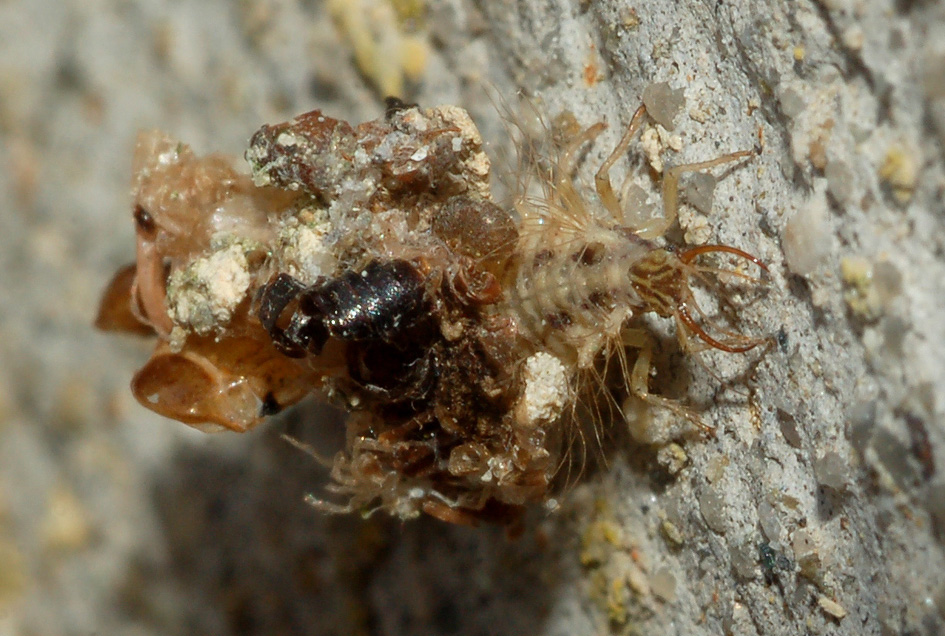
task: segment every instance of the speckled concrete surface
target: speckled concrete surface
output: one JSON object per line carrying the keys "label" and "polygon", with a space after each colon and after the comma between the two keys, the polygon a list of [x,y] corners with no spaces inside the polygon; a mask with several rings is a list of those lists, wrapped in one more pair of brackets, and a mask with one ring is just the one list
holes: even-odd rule
{"label": "speckled concrete surface", "polygon": [[[411,2],[247,1],[5,0],[0,6],[0,634],[374,633],[379,634],[599,633],[720,634],[938,634],[945,630],[944,479],[945,388],[945,196],[945,11],[940,3],[851,0],[719,3],[430,1],[422,12]],[[508,134],[486,91],[517,113],[516,89],[526,90],[532,108],[550,120],[569,110],[581,125],[611,124],[581,169],[590,176],[654,81],[685,89],[686,104],[666,139],[668,163],[698,160],[761,144],[763,153],[744,168],[720,173],[711,213],[686,208],[682,231],[749,250],[769,264],[773,281],[768,295],[744,313],[747,327],[778,335],[779,345],[763,355],[670,357],[655,382],[680,385],[716,433],[670,439],[673,426],[641,427],[608,443],[607,462],[562,496],[557,512],[535,509],[522,538],[510,543],[499,529],[318,515],[301,498],[325,484],[324,471],[278,437],[284,431],[330,448],[338,416],[306,405],[247,435],[203,435],[140,409],[127,392],[128,380],[150,345],[91,331],[98,296],[111,272],[134,256],[128,194],[132,142],[138,129],[160,127],[204,152],[241,153],[255,128],[315,107],[356,122],[379,116],[384,91],[403,86],[406,98],[426,104],[451,103],[467,107],[501,158]],[[656,193],[640,160],[632,165],[640,188]]]}

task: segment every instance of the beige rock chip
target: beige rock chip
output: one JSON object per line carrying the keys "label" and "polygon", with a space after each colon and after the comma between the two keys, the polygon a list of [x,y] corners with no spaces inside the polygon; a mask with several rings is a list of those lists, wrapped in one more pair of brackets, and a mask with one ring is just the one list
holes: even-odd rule
{"label": "beige rock chip", "polygon": [[243,246],[238,243],[234,243],[205,257],[198,258],[187,267],[172,274],[168,284],[168,298],[169,314],[176,325],[203,335],[229,321],[235,308],[244,298],[251,282],[248,263]]}
{"label": "beige rock chip", "polygon": [[558,358],[548,353],[540,352],[528,358],[525,363],[525,391],[517,407],[517,416],[520,424],[532,426],[552,421],[561,415],[565,406],[569,401],[570,394],[567,369]]}

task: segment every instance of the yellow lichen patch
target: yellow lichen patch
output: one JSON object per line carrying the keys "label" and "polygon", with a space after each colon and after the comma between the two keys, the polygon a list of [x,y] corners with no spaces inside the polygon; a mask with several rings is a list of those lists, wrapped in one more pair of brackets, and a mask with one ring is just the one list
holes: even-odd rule
{"label": "yellow lichen patch", "polygon": [[608,555],[620,544],[620,528],[611,520],[599,520],[590,524],[586,529],[581,538],[582,549],[580,557],[583,566],[592,567],[605,563]]}
{"label": "yellow lichen patch", "polygon": [[412,31],[418,28],[424,9],[421,0],[329,0],[326,6],[337,23],[344,37],[352,47],[356,63],[359,69],[371,82],[381,95],[402,97],[404,93],[404,78],[416,81],[425,71],[430,46],[424,36]]}
{"label": "yellow lichen patch", "polygon": [[685,538],[680,530],[673,522],[668,519],[662,519],[660,526],[660,531],[667,541],[672,545],[676,547],[680,546],[684,543]]}
{"label": "yellow lichen patch", "polygon": [[27,584],[27,576],[25,566],[25,560],[19,549],[5,535],[0,535],[0,608],[16,601],[21,595]]}
{"label": "yellow lichen patch", "polygon": [[840,262],[842,278],[846,286],[843,296],[851,312],[859,318],[870,321],[875,320],[879,317],[882,311],[882,304],[880,296],[873,282],[873,266],[867,259],[859,257],[845,257]]}
{"label": "yellow lichen patch", "polygon": [[606,605],[608,618],[612,623],[619,624],[623,624],[627,622],[628,616],[628,606],[630,591],[626,580],[619,578],[610,579],[607,589]]}
{"label": "yellow lichen patch", "polygon": [[42,528],[42,535],[44,542],[48,549],[58,551],[75,551],[82,548],[88,543],[91,533],[87,512],[70,488],[63,485],[56,486],[51,495]]}
{"label": "yellow lichen patch", "polygon": [[908,148],[901,144],[896,144],[889,148],[879,171],[879,175],[883,182],[889,186],[895,199],[901,204],[905,205],[910,201],[917,181],[920,164],[916,151]]}
{"label": "yellow lichen patch", "polygon": [[424,0],[390,0],[390,3],[396,13],[400,23],[406,27],[415,26],[418,22],[422,20],[426,11],[426,5]]}
{"label": "yellow lichen patch", "polygon": [[652,615],[654,602],[648,571],[647,560],[638,547],[630,541],[624,529],[618,522],[610,506],[598,500],[589,523],[582,534],[580,559],[587,572],[588,598],[598,609],[601,617],[612,627],[623,627],[632,622],[643,620]]}

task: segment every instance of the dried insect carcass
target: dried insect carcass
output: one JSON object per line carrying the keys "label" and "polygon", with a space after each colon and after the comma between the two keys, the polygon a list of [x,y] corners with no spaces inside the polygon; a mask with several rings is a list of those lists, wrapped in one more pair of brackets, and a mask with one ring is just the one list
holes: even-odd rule
{"label": "dried insect carcass", "polygon": [[237,172],[223,156],[197,158],[190,148],[154,131],[139,136],[134,159],[133,212],[137,241],[137,260],[117,273],[103,297],[96,324],[101,329],[156,334],[161,338],[149,362],[134,377],[131,389],[140,403],[163,415],[206,429],[225,428],[244,431],[264,416],[300,399],[312,389],[313,375],[280,354],[251,315],[246,297],[254,276],[263,263],[271,236],[270,217],[291,203],[295,195],[257,188],[248,177]]}
{"label": "dried insect carcass", "polygon": [[[139,248],[137,264],[120,272],[104,297],[99,327],[154,332],[161,338],[154,355],[132,384],[142,405],[190,424],[211,423],[242,431],[308,392],[318,390],[350,410],[347,448],[334,460],[334,487],[348,503],[320,505],[334,509],[384,508],[406,518],[424,511],[452,521],[513,518],[520,506],[545,494],[558,461],[551,436],[517,429],[514,411],[523,392],[514,322],[497,312],[507,263],[517,244],[517,228],[509,213],[490,202],[488,162],[477,130],[463,110],[451,107],[424,110],[406,106],[389,109],[385,118],[356,126],[313,112],[256,133],[247,152],[253,175],[235,174],[220,157],[197,159],[188,149],[156,134],[141,138],[134,203]],[[240,396],[226,394],[226,387],[245,387]]]}
{"label": "dried insect carcass", "polygon": [[[378,505],[406,518],[421,510],[452,521],[515,516],[515,508],[546,493],[553,473],[551,452],[542,444],[522,437],[512,411],[521,388],[518,376],[516,337],[512,323],[486,309],[496,302],[456,287],[457,278],[421,272],[424,265],[400,260],[371,261],[362,272],[350,271],[307,288],[292,284],[297,295],[285,303],[285,278],[277,277],[260,293],[261,319],[272,328],[273,338],[292,355],[318,353],[322,347],[343,347],[344,371],[325,381],[330,395],[352,412],[348,424],[350,447],[335,458],[332,490],[348,498],[342,506],[316,501],[323,509],[348,511]],[[351,291],[345,297],[336,293],[341,287]]]}
{"label": "dried insect carcass", "polygon": [[[465,112],[449,107],[424,112],[414,107],[389,109],[386,119],[352,128],[314,113],[258,132],[247,151],[257,183],[272,184],[308,196],[310,206],[322,206],[329,220],[326,234],[337,263],[331,275],[305,281],[288,276],[278,263],[258,299],[260,321],[287,355],[305,355],[310,366],[326,355],[341,363],[324,380],[327,395],[353,412],[348,423],[349,447],[335,458],[333,490],[348,498],[341,506],[318,501],[323,508],[346,510],[381,507],[406,518],[422,510],[450,521],[514,517],[519,506],[546,493],[557,462],[552,436],[519,431],[513,410],[523,390],[514,322],[497,311],[507,264],[517,244],[517,228],[509,213],[489,201],[489,167],[477,132]],[[358,178],[346,180],[338,172],[341,164]]]}
{"label": "dried insect carcass", "polygon": [[[454,107],[427,109],[392,103],[384,118],[354,126],[316,111],[256,132],[246,153],[253,175],[240,176],[219,157],[196,159],[188,149],[158,135],[142,137],[136,166],[134,215],[138,238],[138,261],[118,274],[103,300],[99,327],[154,332],[161,338],[152,359],[136,377],[132,388],[143,405],[191,424],[211,423],[242,431],[313,390],[350,410],[345,448],[333,459],[331,490],[342,498],[341,503],[312,499],[322,509],[341,511],[384,509],[404,519],[425,512],[448,521],[514,520],[525,504],[546,498],[564,455],[568,427],[574,425],[577,377],[590,371],[601,356],[617,356],[630,389],[651,402],[686,410],[647,391],[648,352],[642,331],[627,324],[636,314],[651,311],[676,318],[682,333],[693,333],[711,346],[730,351],[745,351],[759,341],[733,335],[723,338],[710,335],[690,313],[696,309],[688,278],[710,271],[693,264],[695,257],[710,251],[728,252],[762,264],[742,251],[719,245],[680,251],[659,247],[651,240],[673,221],[678,174],[744,156],[739,154],[670,171],[664,186],[667,216],[659,227],[627,228],[606,217],[619,206],[606,174],[641,122],[642,108],[622,142],[598,172],[599,211],[579,195],[571,174],[577,149],[603,129],[589,128],[553,160],[556,170],[538,199],[523,196],[516,205],[520,219],[490,200],[489,165],[478,132],[465,111]],[[624,345],[643,347],[632,372],[627,370]]]}

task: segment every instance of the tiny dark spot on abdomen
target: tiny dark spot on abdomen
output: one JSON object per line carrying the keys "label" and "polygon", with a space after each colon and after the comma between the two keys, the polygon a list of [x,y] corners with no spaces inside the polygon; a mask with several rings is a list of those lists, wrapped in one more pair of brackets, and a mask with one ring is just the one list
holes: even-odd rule
{"label": "tiny dark spot on abdomen", "polygon": [[593,307],[604,310],[609,310],[613,308],[614,303],[612,294],[608,291],[604,290],[595,290],[588,296],[588,300]]}
{"label": "tiny dark spot on abdomen", "polygon": [[561,312],[551,313],[546,316],[545,320],[548,325],[555,329],[565,329],[573,324],[573,320],[571,316],[568,312],[562,311]]}
{"label": "tiny dark spot on abdomen", "polygon": [[603,260],[604,254],[604,247],[599,243],[591,243],[586,245],[580,250],[571,255],[571,260],[583,266],[591,266],[599,264]]}
{"label": "tiny dark spot on abdomen", "polygon": [[539,251],[534,255],[533,262],[533,267],[537,269],[549,263],[554,257],[554,252],[549,249],[544,249]]}

